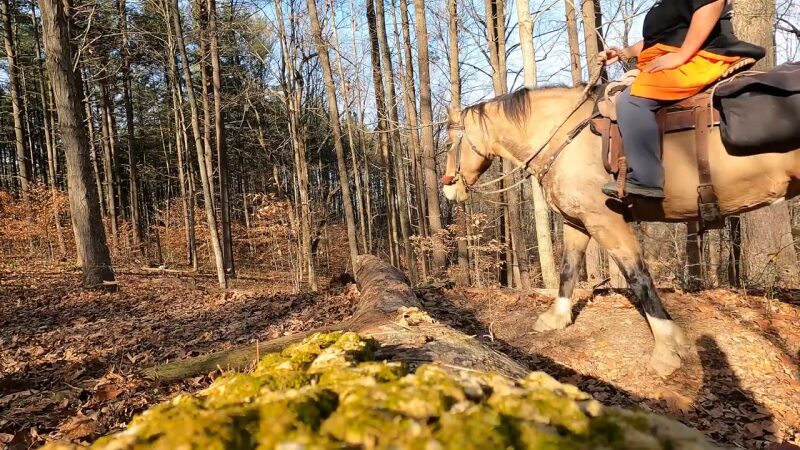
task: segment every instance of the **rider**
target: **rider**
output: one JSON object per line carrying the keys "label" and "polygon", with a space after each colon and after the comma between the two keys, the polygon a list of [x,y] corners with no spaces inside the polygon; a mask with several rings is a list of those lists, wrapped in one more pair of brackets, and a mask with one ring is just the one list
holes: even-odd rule
{"label": "rider", "polygon": [[[716,81],[736,62],[744,57],[760,59],[766,54],[764,49],[737,39],[733,32],[731,7],[726,0],[658,0],[645,17],[643,27],[643,40],[625,49],[611,48],[600,55],[610,64],[620,59],[627,60],[638,56],[638,68],[642,71],[631,86],[617,100],[617,115],[629,168],[625,190],[632,195],[655,198],[664,198],[663,184],[664,178],[660,157],[660,132],[656,117],[658,109],[697,94]],[[610,182],[603,187],[603,192],[610,196],[617,196],[616,183]]]}

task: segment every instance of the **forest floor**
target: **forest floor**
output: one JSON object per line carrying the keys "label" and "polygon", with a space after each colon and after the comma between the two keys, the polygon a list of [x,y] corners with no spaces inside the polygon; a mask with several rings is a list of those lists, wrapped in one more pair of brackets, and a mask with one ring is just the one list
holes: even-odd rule
{"label": "forest floor", "polygon": [[[212,373],[165,386],[138,377],[137,371],[155,364],[253,342],[262,341],[340,321],[352,313],[358,295],[354,287],[335,283],[319,294],[289,294],[284,276],[237,279],[228,293],[217,290],[213,278],[119,270],[121,291],[117,293],[87,293],[80,289],[78,271],[21,267],[0,263],[0,448],[20,449],[34,447],[48,439],[66,439],[82,443],[121,429],[135,414],[178,393],[203,389],[218,374]],[[714,291],[698,294],[664,293],[667,306],[694,345],[684,367],[667,381],[654,376],[645,366],[653,342],[644,319],[623,295],[606,292],[578,301],[576,323],[564,331],[539,334],[531,332],[533,319],[550,305],[550,297],[505,290],[471,289],[421,289],[417,292],[431,315],[470,334],[535,370],[544,370],[560,380],[576,384],[605,404],[643,408],[667,415],[699,429],[717,442],[742,448],[763,448],[778,440],[800,444],[800,300],[797,291],[769,299],[727,291]]]}

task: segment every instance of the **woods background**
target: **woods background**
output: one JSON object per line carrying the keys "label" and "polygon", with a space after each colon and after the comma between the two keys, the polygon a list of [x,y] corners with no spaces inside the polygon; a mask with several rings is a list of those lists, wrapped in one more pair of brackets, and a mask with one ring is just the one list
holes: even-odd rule
{"label": "woods background", "polygon": [[[522,88],[578,84],[588,79],[598,51],[607,45],[630,45],[640,37],[641,20],[652,2],[636,0],[471,1],[342,0],[114,1],[0,0],[4,44],[0,74],[0,246],[4,259],[64,266],[81,264],[86,286],[114,287],[114,267],[132,266],[215,273],[222,288],[235,276],[273,274],[298,290],[318,289],[321,277],[347,271],[358,253],[375,253],[403,269],[415,283],[450,278],[463,285],[555,288],[557,284],[562,220],[550,212],[535,181],[497,196],[477,197],[462,207],[445,203],[437,184],[445,158],[447,107],[465,105]],[[729,219],[726,228],[697,236],[697,225],[636,224],[656,281],[682,289],[740,285],[767,290],[799,286],[800,205],[795,201]],[[800,6],[791,1],[741,0],[734,5],[739,36],[770,48],[762,68],[795,59],[800,48]],[[612,262],[591,243],[584,278],[594,286],[608,280],[616,287],[625,284]],[[513,166],[496,162],[492,171],[510,170]]]}

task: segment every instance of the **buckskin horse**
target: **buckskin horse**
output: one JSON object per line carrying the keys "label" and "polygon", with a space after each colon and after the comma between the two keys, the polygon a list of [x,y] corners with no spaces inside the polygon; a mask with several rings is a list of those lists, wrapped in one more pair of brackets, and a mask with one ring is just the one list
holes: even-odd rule
{"label": "buckskin horse", "polygon": [[[698,197],[699,175],[695,151],[694,132],[684,132],[665,135],[663,141],[663,162],[665,169],[665,200],[658,200],[630,197],[627,207],[603,194],[600,187],[610,180],[601,157],[601,138],[586,127],[580,127],[593,112],[593,102],[584,100],[584,88],[545,88],[531,90],[525,89],[466,108],[457,117],[450,111],[446,172],[442,178],[443,192],[448,200],[462,202],[469,198],[470,188],[489,167],[494,157],[508,158],[541,180],[547,202],[564,218],[563,249],[558,297],[548,310],[538,317],[533,329],[539,332],[562,329],[572,323],[572,294],[591,237],[615,260],[645,315],[654,338],[654,348],[648,364],[660,375],[667,376],[679,368],[686,341],[682,331],[674,322],[661,301],[643,258],[638,241],[630,225],[632,211],[639,222],[684,222],[698,220]],[[721,214],[725,216],[741,213],[790,199],[800,194],[800,150],[740,157],[729,155],[722,144],[718,127],[709,133],[709,151],[712,178]],[[556,151],[549,150],[560,142],[570,142]]]}

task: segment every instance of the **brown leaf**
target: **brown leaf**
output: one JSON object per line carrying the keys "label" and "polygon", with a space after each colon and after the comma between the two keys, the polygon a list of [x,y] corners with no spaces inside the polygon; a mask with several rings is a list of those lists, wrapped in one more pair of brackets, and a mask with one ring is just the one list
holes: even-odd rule
{"label": "brown leaf", "polygon": [[695,409],[693,405],[694,401],[689,397],[667,388],[662,388],[659,393],[659,398],[666,402],[667,406],[674,411],[680,411],[685,414],[687,414]]}
{"label": "brown leaf", "polygon": [[59,429],[64,435],[70,439],[79,439],[87,437],[97,433],[101,430],[101,425],[96,421],[90,418],[83,416],[76,416],[60,426]]}
{"label": "brown leaf", "polygon": [[115,399],[125,390],[111,383],[107,383],[109,384],[104,384],[98,387],[93,397],[94,400],[99,403]]}
{"label": "brown leaf", "polygon": [[13,440],[14,436],[15,435],[4,433],[0,433],[0,443],[9,443]]}

